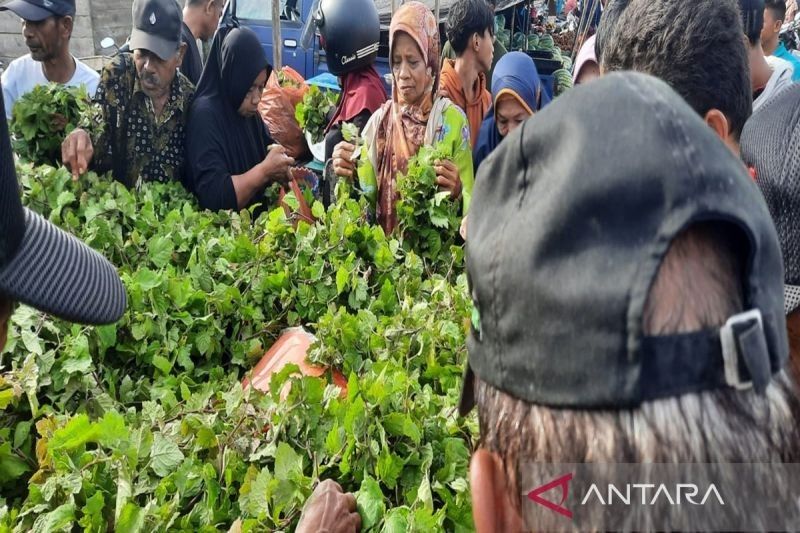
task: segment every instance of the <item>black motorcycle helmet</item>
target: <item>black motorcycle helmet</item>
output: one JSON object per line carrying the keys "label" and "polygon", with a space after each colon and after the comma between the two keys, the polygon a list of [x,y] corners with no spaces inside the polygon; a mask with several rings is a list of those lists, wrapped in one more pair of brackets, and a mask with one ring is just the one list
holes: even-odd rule
{"label": "black motorcycle helmet", "polygon": [[380,36],[379,14],[374,0],[322,0],[314,17],[321,36],[321,43],[326,52],[328,68],[331,73],[338,76],[357,70],[374,62],[378,52]]}

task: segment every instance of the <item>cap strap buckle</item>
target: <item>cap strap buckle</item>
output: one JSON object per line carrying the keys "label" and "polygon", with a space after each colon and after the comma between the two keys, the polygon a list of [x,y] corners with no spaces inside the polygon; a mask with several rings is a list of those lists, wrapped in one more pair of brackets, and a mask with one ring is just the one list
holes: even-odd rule
{"label": "cap strap buckle", "polygon": [[[730,386],[739,390],[754,388],[760,394],[766,388],[771,376],[767,346],[764,332],[762,312],[758,309],[755,309],[732,316],[720,330],[720,336],[724,366],[725,381]],[[740,357],[749,375],[749,379],[744,379],[740,370]]]}

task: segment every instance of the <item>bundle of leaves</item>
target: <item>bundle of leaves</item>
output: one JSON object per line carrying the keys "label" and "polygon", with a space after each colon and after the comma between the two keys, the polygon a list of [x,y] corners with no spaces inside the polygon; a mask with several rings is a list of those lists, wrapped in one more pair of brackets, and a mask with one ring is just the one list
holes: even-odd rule
{"label": "bundle of leaves", "polygon": [[[147,184],[134,194],[109,178],[92,175],[74,184],[66,170],[19,167],[26,204],[86,241],[116,264],[128,291],[129,309],[117,324],[100,327],[74,326],[23,306],[12,317],[9,341],[0,364],[0,531],[197,531],[218,531],[241,519],[242,531],[292,530],[306,499],[319,479],[334,478],[347,490],[355,491],[365,531],[464,531],[472,529],[466,472],[475,419],[457,419],[456,408],[464,359],[469,303],[461,258],[439,271],[424,271],[426,260],[362,220],[364,205],[352,199],[343,184],[328,212],[314,202],[315,225],[293,224],[280,208],[251,221],[249,214],[201,212],[178,184]],[[240,381],[285,327],[304,326],[319,338],[310,355],[314,361],[338,367],[350,381],[343,397],[329,376],[300,378],[290,366],[273,379],[269,394],[243,389]],[[292,383],[287,397],[280,395],[285,383]]]}
{"label": "bundle of leaves", "polygon": [[297,88],[302,87],[300,83],[294,79],[286,75],[286,73],[282,70],[277,70],[277,78],[279,83],[281,87],[288,88]]}
{"label": "bundle of leaves", "polygon": [[440,191],[434,166],[437,160],[452,159],[452,155],[442,145],[438,147],[423,146],[414,157],[409,160],[407,172],[397,177],[397,190],[399,198],[397,206],[398,228],[405,250],[414,250],[436,267],[441,267],[452,262],[454,257],[460,256],[461,248],[453,249],[461,222],[460,211],[460,203],[451,199],[449,191]]}
{"label": "bundle of leaves", "polygon": [[13,149],[22,159],[39,164],[58,164],[61,159],[61,145],[64,139],[77,125],[82,113],[91,104],[85,86],[73,87],[52,83],[47,85],[39,85],[16,101],[13,107],[10,128]]}
{"label": "bundle of leaves", "polygon": [[303,130],[309,133],[314,143],[318,143],[324,139],[324,133],[328,123],[328,113],[335,108],[339,100],[339,93],[331,91],[312,85],[303,97],[303,101],[296,106],[295,117],[298,123]]}

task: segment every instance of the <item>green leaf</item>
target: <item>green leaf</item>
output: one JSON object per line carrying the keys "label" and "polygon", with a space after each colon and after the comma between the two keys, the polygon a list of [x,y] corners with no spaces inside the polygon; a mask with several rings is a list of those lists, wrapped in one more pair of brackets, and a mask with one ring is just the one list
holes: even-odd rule
{"label": "green leaf", "polygon": [[421,503],[426,509],[433,511],[433,500],[430,482],[426,472],[423,476],[417,492],[417,501]]}
{"label": "green leaf", "polygon": [[41,341],[34,332],[26,329],[23,329],[21,333],[22,342],[27,350],[32,353],[41,356],[44,352]]}
{"label": "green leaf", "polygon": [[48,533],[60,531],[72,531],[72,527],[75,520],[75,505],[72,503],[66,503],[46,514],[39,516],[33,526],[32,531],[35,533]]}
{"label": "green leaf", "polygon": [[67,451],[75,449],[95,440],[98,433],[98,427],[90,422],[87,415],[81,414],[74,417],[62,428],[56,431],[48,443],[48,448],[51,452],[64,450]]}
{"label": "green leaf", "polygon": [[386,509],[384,500],[384,496],[377,481],[367,475],[363,480],[359,491],[356,497],[358,512],[362,520],[362,528],[367,530],[372,528],[379,524],[382,519]]}
{"label": "green leaf", "polygon": [[210,333],[208,331],[204,331],[198,335],[195,339],[195,346],[198,350],[201,355],[207,355],[211,350],[211,344],[212,342]]}
{"label": "green leaf", "polygon": [[125,440],[129,437],[129,432],[125,424],[124,418],[119,413],[112,411],[108,411],[104,416],[97,424],[98,443],[104,446],[114,446],[118,443]]}
{"label": "green leaf", "polygon": [[171,440],[167,439],[160,433],[154,433],[153,447],[150,456],[150,465],[154,472],[160,477],[166,477],[183,461],[184,456],[177,444]]}
{"label": "green leaf", "polygon": [[159,355],[153,356],[152,364],[157,368],[164,374],[169,374],[172,369],[172,363],[167,359]]}
{"label": "green leaf", "polygon": [[163,280],[158,274],[148,269],[143,269],[136,272],[133,279],[134,284],[144,291],[148,291],[160,286]]}
{"label": "green leaf", "polygon": [[405,533],[410,530],[408,521],[410,510],[406,507],[397,507],[390,510],[386,515],[382,532],[385,533]]}
{"label": "green leaf", "polygon": [[118,476],[116,482],[117,490],[115,502],[115,521],[118,525],[122,514],[126,507],[129,498],[131,497],[132,493],[131,477],[130,472],[125,465],[118,470]]}
{"label": "green leaf", "polygon": [[172,241],[166,236],[162,235],[151,239],[148,244],[148,256],[154,265],[159,268],[164,268],[171,262],[173,247]]}
{"label": "green leaf", "polygon": [[285,442],[281,442],[278,446],[276,453],[275,460],[274,477],[279,480],[290,480],[294,477],[302,474],[302,457],[294,451],[294,449]]}
{"label": "green leaf", "polygon": [[347,287],[350,276],[349,271],[343,267],[340,267],[336,273],[336,278],[337,294],[341,294],[345,289]]}
{"label": "green leaf", "polygon": [[314,218],[319,219],[323,218],[325,215],[325,209],[322,203],[318,202],[314,202],[312,206],[312,214]]}
{"label": "green leaf", "polygon": [[116,324],[109,324],[111,325],[99,326],[94,329],[97,332],[100,344],[103,350],[113,347],[117,344],[117,328]]}
{"label": "green leaf", "polygon": [[78,524],[86,531],[102,531],[104,526],[105,518],[103,512],[105,505],[105,500],[102,491],[96,491],[86,502],[81,510],[82,516]]}
{"label": "green leaf", "polygon": [[116,533],[139,533],[143,530],[146,513],[144,509],[139,508],[136,504],[129,502],[124,507],[117,521],[115,529]]}
{"label": "green leaf", "polygon": [[14,431],[14,437],[13,444],[15,448],[21,448],[30,435],[30,431],[32,426],[32,421],[25,421],[23,420],[18,423]]}
{"label": "green leaf", "polygon": [[17,479],[30,470],[27,464],[20,458],[12,453],[10,442],[0,444],[0,487],[3,483]]}
{"label": "green leaf", "polygon": [[383,421],[384,428],[392,434],[396,436],[405,436],[409,438],[418,446],[422,438],[419,428],[411,419],[408,415],[397,413],[390,413]]}
{"label": "green leaf", "polygon": [[62,370],[67,374],[85,373],[91,369],[93,364],[89,349],[88,338],[84,335],[80,335],[75,338],[67,357],[63,362],[61,366]]}
{"label": "green leaf", "polygon": [[379,455],[376,469],[376,473],[378,477],[388,488],[393,489],[396,487],[398,478],[403,469],[404,463],[402,459],[384,447]]}
{"label": "green leaf", "polygon": [[17,396],[12,388],[0,390],[0,410],[4,410],[16,400]]}

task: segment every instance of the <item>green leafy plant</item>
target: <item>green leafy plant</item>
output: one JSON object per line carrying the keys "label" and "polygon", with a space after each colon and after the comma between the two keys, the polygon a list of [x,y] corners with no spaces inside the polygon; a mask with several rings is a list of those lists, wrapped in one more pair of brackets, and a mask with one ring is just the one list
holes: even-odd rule
{"label": "green leafy plant", "polygon": [[[25,204],[75,234],[116,264],[128,291],[129,310],[117,324],[95,328],[69,324],[23,306],[12,317],[8,344],[0,362],[0,531],[219,531],[239,522],[243,531],[292,530],[305,502],[318,480],[332,477],[348,491],[355,491],[365,531],[467,531],[472,529],[466,466],[477,426],[474,418],[459,419],[456,412],[464,359],[470,307],[461,255],[446,264],[404,249],[401,242],[363,221],[364,203],[352,199],[343,182],[327,212],[319,202],[311,206],[318,223],[293,225],[280,208],[252,220],[250,214],[202,212],[179,184],[147,184],[134,193],[107,177],[93,175],[74,183],[65,169],[18,166]],[[274,377],[267,394],[242,388],[240,381],[286,327],[303,326],[318,338],[309,355],[312,361],[338,368],[349,380],[344,396],[329,377],[300,377],[292,365]]]}
{"label": "green leafy plant", "polygon": [[352,123],[344,122],[341,125],[341,129],[344,141],[353,144],[355,148],[352,156],[357,159],[361,152],[361,148],[364,144],[363,138],[357,125]]}
{"label": "green leafy plant", "polygon": [[345,141],[355,144],[360,144],[361,139],[359,130],[358,126],[352,123],[343,122],[341,126],[341,130]]}
{"label": "green leafy plant", "polygon": [[324,138],[324,132],[328,123],[328,113],[338,105],[339,94],[333,91],[323,90],[313,84],[303,97],[303,101],[296,106],[295,117],[303,130],[309,133],[314,143],[321,142]]}
{"label": "green leafy plant", "polygon": [[16,101],[13,107],[10,128],[13,149],[23,159],[40,164],[55,164],[61,161],[61,144],[66,136],[76,127],[82,113],[91,103],[85,87],[69,87],[59,84],[52,83],[47,85],[39,85]]}
{"label": "green leafy plant", "polygon": [[277,78],[279,83],[281,87],[288,88],[297,88],[302,87],[300,83],[294,79],[286,75],[286,73],[282,70],[277,70]]}
{"label": "green leafy plant", "polygon": [[450,193],[439,189],[434,165],[437,160],[452,159],[452,154],[442,147],[423,146],[414,157],[409,160],[407,172],[397,177],[397,188],[399,199],[397,206],[398,226],[405,248],[419,253],[434,263],[448,263],[452,259],[451,248],[454,244],[461,221],[459,203],[451,200]]}

